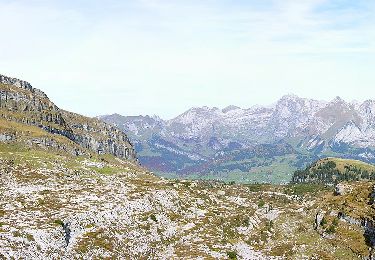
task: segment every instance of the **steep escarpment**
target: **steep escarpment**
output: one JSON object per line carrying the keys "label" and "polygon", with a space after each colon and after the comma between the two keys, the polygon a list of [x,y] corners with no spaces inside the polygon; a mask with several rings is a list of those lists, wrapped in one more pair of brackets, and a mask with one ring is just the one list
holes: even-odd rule
{"label": "steep escarpment", "polygon": [[22,89],[27,90],[31,92],[37,96],[47,98],[47,95],[42,91],[38,89],[32,87],[32,86],[29,82],[25,81],[15,78],[8,77],[3,75],[0,75],[0,83],[3,84],[8,85],[12,85]]}
{"label": "steep escarpment", "polygon": [[375,237],[375,187],[374,183],[375,177],[375,166],[356,160],[350,160],[338,158],[326,158],[317,161],[303,170],[295,171],[292,181],[298,185],[311,185],[311,183],[323,185],[334,186],[334,192],[321,197],[322,202],[316,205],[317,211],[315,218],[315,229],[321,236],[327,238],[332,241],[338,241],[343,245],[348,246],[352,252],[360,255],[362,259],[373,259],[374,255]]}
{"label": "steep escarpment", "polygon": [[335,192],[331,194],[327,194],[321,198],[321,203],[317,205],[317,213],[315,219],[315,229],[321,236],[326,238],[333,242],[338,242],[345,246],[349,247],[351,251],[361,256],[360,259],[373,259],[374,255],[375,237],[375,218],[374,195],[374,182],[368,181],[353,181],[349,182],[344,182],[336,185]]}
{"label": "steep escarpment", "polygon": [[[27,126],[36,126],[51,134],[65,137],[70,141],[78,145],[73,147],[70,142],[65,141],[65,144],[58,145],[63,146],[72,153],[77,155],[85,153],[87,151],[101,154],[105,153],[112,154],[118,157],[131,160],[136,160],[136,156],[132,145],[126,135],[116,128],[100,121],[61,110],[49,99],[45,93],[33,87],[28,82],[0,75],[0,118],[5,119],[4,126],[12,122]],[[9,127],[5,130],[3,126],[2,139],[10,141],[18,137],[22,131],[18,131]],[[53,136],[46,138],[33,136],[33,142],[46,146],[58,146],[50,144]]]}
{"label": "steep escarpment", "polygon": [[[9,79],[3,76],[1,76],[2,81],[0,83],[0,113],[1,117],[7,120],[24,124],[37,126],[51,133],[64,136],[73,141],[74,137],[72,131],[66,123],[59,108],[52,102],[48,98],[44,93],[31,87],[31,85],[22,81],[15,81],[15,79]],[[4,83],[13,82],[12,86]]]}
{"label": "steep escarpment", "polygon": [[87,117],[77,114],[65,111],[61,111],[73,133],[75,142],[88,149],[93,150],[100,154],[111,154],[121,158],[125,158],[135,160],[136,156],[134,149],[127,136],[117,128],[111,125],[105,123],[97,119]]}

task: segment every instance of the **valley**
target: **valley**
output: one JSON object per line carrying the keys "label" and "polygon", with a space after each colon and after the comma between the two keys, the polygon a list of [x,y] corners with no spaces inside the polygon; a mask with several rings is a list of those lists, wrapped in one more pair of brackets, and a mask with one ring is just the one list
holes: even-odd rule
{"label": "valley", "polygon": [[0,246],[0,260],[279,260],[375,260],[375,73],[375,1],[302,0],[273,1],[187,0],[112,0],[102,1],[0,0]]}
{"label": "valley", "polygon": [[[145,150],[139,149],[140,143],[132,142],[132,138],[115,126],[103,122],[96,118],[90,118],[60,109],[41,91],[32,87],[29,83],[1,75],[0,99],[0,258],[11,259],[229,259],[372,259],[375,238],[374,221],[375,165],[356,160],[328,157],[309,164],[316,157],[309,157],[309,153],[296,153],[298,147],[281,140],[270,144],[263,143],[244,147],[228,142],[229,150],[215,155],[210,149],[206,149],[205,154],[186,149],[183,153],[176,153],[180,148],[150,133],[149,137],[156,142],[147,144],[168,150],[171,156],[164,159],[172,165],[180,162],[182,155],[193,160],[202,160],[205,169],[216,169],[211,176],[200,170],[200,165],[190,164],[190,170],[172,173],[166,178],[155,175],[138,158],[138,152],[145,155]],[[209,153],[215,157],[214,161],[207,161]],[[148,156],[153,157],[157,151],[151,149]],[[251,176],[243,175],[249,168]],[[211,147],[220,144],[212,140]],[[245,168],[238,168],[239,162]],[[223,174],[220,180],[217,174]]]}
{"label": "valley", "polygon": [[267,107],[257,106],[247,109],[231,106],[223,109],[204,107],[193,108],[170,120],[164,120],[157,116],[123,116],[118,114],[99,116],[101,120],[118,127],[127,133],[134,144],[138,154],[139,162],[160,176],[182,178],[205,178],[244,183],[258,182],[263,183],[287,183],[291,180],[293,172],[306,166],[321,158],[330,157],[336,157],[361,160],[370,163],[375,163],[375,100],[368,100],[362,103],[356,102],[347,102],[338,97],[329,102],[303,98],[293,95],[287,95],[278,100],[274,105]]}

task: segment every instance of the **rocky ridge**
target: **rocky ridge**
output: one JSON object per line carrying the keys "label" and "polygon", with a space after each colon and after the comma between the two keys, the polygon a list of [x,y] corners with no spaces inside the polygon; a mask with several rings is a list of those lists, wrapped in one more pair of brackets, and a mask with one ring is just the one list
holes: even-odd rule
{"label": "rocky ridge", "polygon": [[[105,153],[112,154],[121,158],[132,160],[136,160],[136,155],[132,145],[126,135],[121,131],[110,125],[104,123],[98,120],[82,116],[59,109],[47,96],[44,92],[32,87],[28,82],[0,75],[0,117],[8,121],[32,126],[36,126],[52,134],[63,136],[79,145],[68,150],[75,154],[81,154],[87,151],[98,153]],[[16,136],[15,132],[9,129],[7,133],[2,134],[8,138]],[[41,144],[47,143],[50,141],[40,138],[34,142]]]}
{"label": "rocky ridge", "polygon": [[47,95],[42,91],[38,89],[32,87],[32,86],[29,82],[25,81],[15,78],[8,77],[0,74],[0,83],[7,85],[13,85],[20,88],[30,91],[36,95],[42,97],[47,98]]}

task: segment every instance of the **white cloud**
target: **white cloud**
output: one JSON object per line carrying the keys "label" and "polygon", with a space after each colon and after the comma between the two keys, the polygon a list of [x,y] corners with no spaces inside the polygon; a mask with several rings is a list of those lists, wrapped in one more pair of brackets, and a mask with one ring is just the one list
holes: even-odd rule
{"label": "white cloud", "polygon": [[335,1],[322,0],[282,1],[251,1],[240,4],[225,0],[189,1],[145,0],[123,2],[109,1],[104,6],[98,1],[90,1],[82,5],[66,1],[62,4],[54,1],[35,2],[16,1],[10,2],[0,0],[0,23],[5,24],[0,42],[0,73],[24,78],[48,93],[56,103],[64,108],[90,115],[116,112],[124,114],[160,114],[165,117],[173,116],[192,106],[202,105],[221,106],[232,104],[249,107],[256,103],[271,103],[284,94],[292,92],[303,96],[329,100],[338,94],[349,99],[366,99],[371,93],[375,78],[370,68],[375,66],[374,4],[361,1],[362,6],[348,6],[334,7]]}

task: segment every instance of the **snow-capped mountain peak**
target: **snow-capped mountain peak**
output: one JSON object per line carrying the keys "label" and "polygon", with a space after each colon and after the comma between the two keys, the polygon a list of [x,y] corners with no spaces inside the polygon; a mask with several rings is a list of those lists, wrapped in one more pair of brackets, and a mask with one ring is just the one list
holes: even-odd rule
{"label": "snow-capped mountain peak", "polygon": [[[122,127],[137,143],[142,144],[143,148],[155,144],[159,144],[153,148],[152,153],[159,151],[163,146],[164,151],[173,152],[181,161],[192,160],[185,158],[187,154],[198,154],[201,161],[217,155],[223,156],[226,152],[236,149],[247,149],[260,144],[298,143],[298,147],[319,153],[329,149],[335,149],[343,144],[358,149],[375,147],[375,101],[369,100],[357,105],[347,102],[338,96],[330,102],[304,98],[293,95],[285,95],[272,106],[256,106],[246,109],[234,106],[229,106],[221,110],[215,107],[200,107],[192,108],[173,119],[164,121],[157,117],[121,117],[117,115],[107,118],[102,116],[102,119]],[[162,146],[158,145],[162,142]]]}

